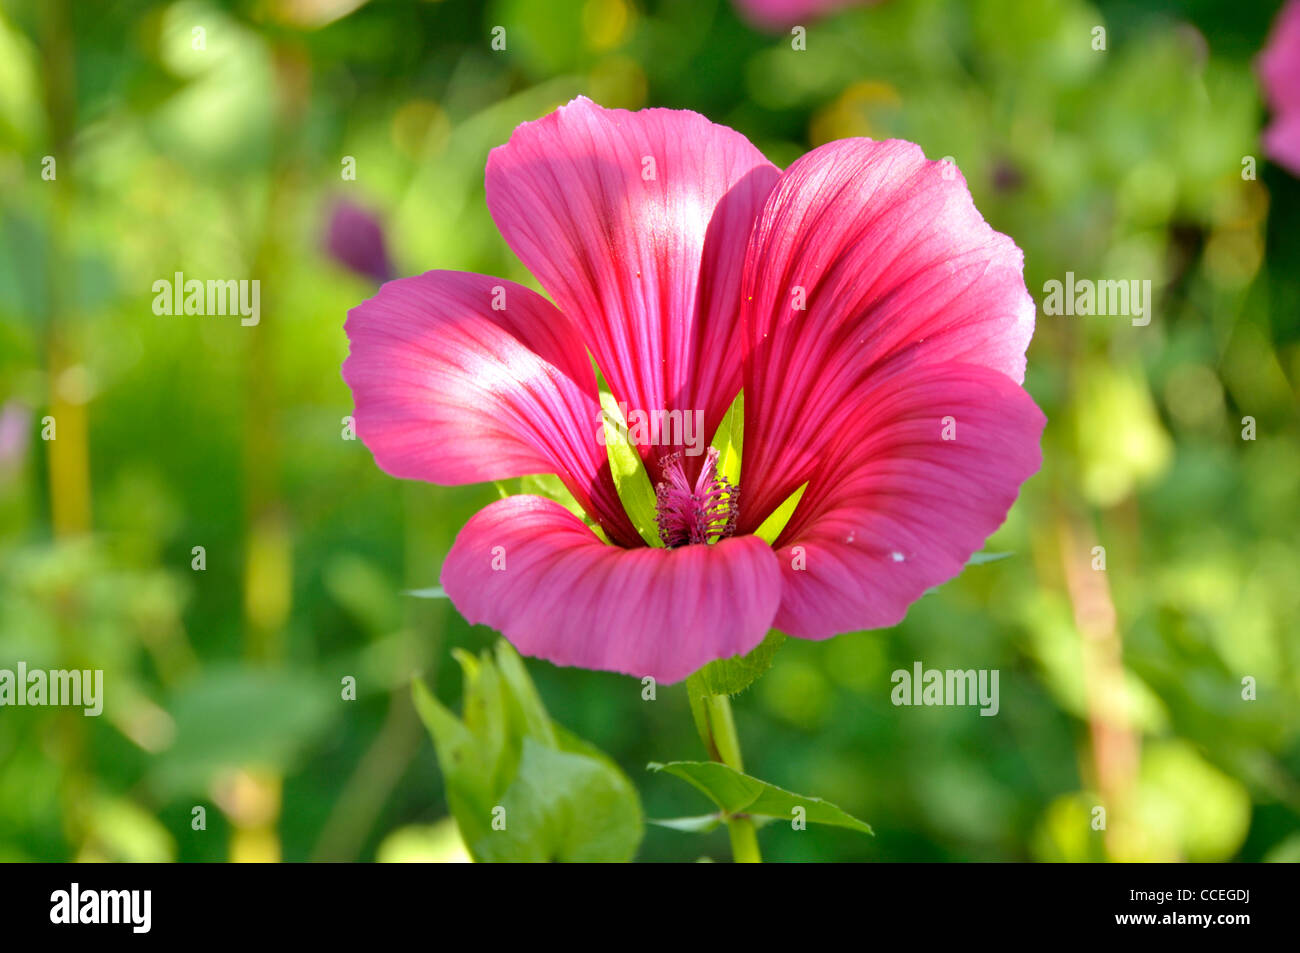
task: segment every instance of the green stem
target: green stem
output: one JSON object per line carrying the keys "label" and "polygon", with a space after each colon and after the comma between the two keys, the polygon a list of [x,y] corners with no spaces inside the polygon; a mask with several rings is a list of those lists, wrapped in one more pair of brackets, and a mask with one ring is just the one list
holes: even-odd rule
{"label": "green stem", "polygon": [[704,702],[711,737],[716,754],[715,759],[743,773],[743,762],[729,698],[725,695],[705,695]]}
{"label": "green stem", "polygon": [[734,862],[739,863],[761,863],[762,860],[757,840],[756,829],[751,818],[736,816],[728,819],[727,824],[731,842]]}
{"label": "green stem", "polygon": [[[743,772],[743,764],[738,736],[728,695],[704,695],[703,702],[709,734],[705,740],[712,756],[737,771]],[[757,863],[761,861],[754,822],[747,816],[729,816],[726,821],[730,837],[734,861],[738,863]]]}

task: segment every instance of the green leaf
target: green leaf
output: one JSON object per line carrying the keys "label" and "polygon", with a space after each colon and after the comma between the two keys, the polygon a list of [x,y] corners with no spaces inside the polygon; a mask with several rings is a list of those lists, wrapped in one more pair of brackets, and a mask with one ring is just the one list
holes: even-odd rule
{"label": "green leaf", "polygon": [[459,719],[436,700],[420,680],[413,682],[413,701],[434,741],[450,807],[472,858],[482,861],[627,861],[635,855],[644,827],[639,799],[633,786],[616,764],[593,746],[553,723],[517,652],[502,639],[493,652],[476,657],[462,651],[453,652],[464,672],[464,715]]}
{"label": "green leaf", "polygon": [[744,406],[743,390],[737,396],[724,416],[710,445],[719,451],[718,473],[729,481],[732,486],[738,486],[740,481],[743,440]]}
{"label": "green leaf", "polygon": [[497,805],[505,829],[492,829],[467,845],[474,859],[486,862],[627,862],[634,857],[642,836],[643,822],[637,794],[626,777],[603,761],[549,747],[525,737],[516,777]]}
{"label": "green leaf", "polygon": [[776,540],[787,525],[806,489],[808,484],[805,482],[765,519],[761,525],[756,529],[754,534],[770,545],[775,545]]}
{"label": "green leaf", "polygon": [[555,730],[538,692],[528,676],[522,660],[510,644],[501,639],[496,646],[497,665],[509,689],[509,701],[520,733],[534,737],[553,748],[557,745]]}
{"label": "green leaf", "polygon": [[509,785],[518,761],[522,734],[511,730],[507,692],[500,673],[486,652],[481,661],[463,650],[455,649],[452,653],[462,668],[464,676],[464,706],[462,717],[464,724],[479,742],[481,756],[490,771],[490,790],[500,791]]}
{"label": "green leaf", "polygon": [[490,763],[484,756],[480,743],[473,733],[434,697],[422,680],[416,678],[412,684],[413,699],[416,709],[432,738],[444,780],[448,805],[467,843],[475,841],[490,831],[491,811],[495,801]]}
{"label": "green leaf", "polygon": [[659,536],[656,521],[656,496],[640,454],[627,438],[627,426],[617,403],[610,393],[602,391],[600,396],[606,447],[612,474],[619,497],[631,521],[647,545],[663,548],[663,544]]}
{"label": "green leaf", "polygon": [[767,817],[789,821],[795,816],[794,808],[804,808],[806,822],[846,828],[868,834],[874,833],[868,824],[848,814],[835,805],[820,798],[798,795],[744,774],[718,762],[677,761],[664,764],[652,763],[647,766],[650,771],[669,773],[686,781],[703,793],[727,816],[741,815]]}
{"label": "green leaf", "polygon": [[647,819],[648,824],[690,833],[707,833],[717,828],[725,820],[720,813],[706,815],[668,819]]}
{"label": "green leaf", "polygon": [[786,640],[786,635],[772,629],[757,647],[746,655],[717,660],[706,665],[688,678],[687,683],[688,689],[700,695],[735,695],[744,690],[771,667],[776,653]]}
{"label": "green leaf", "polygon": [[445,599],[447,596],[442,586],[436,586],[428,588],[412,590],[404,590],[403,594],[419,598],[440,599]]}
{"label": "green leaf", "polygon": [[[1001,560],[1016,555],[1012,552],[1005,552],[1001,553],[991,552],[977,552],[971,556],[963,568],[967,568]],[[933,586],[926,589],[921,595],[924,596],[936,593],[941,586]]]}
{"label": "green leaf", "polygon": [[558,749],[604,762],[614,769],[619,770],[617,764],[607,755],[597,747],[569,731],[561,725],[551,722],[551,728],[554,733],[555,745]]}

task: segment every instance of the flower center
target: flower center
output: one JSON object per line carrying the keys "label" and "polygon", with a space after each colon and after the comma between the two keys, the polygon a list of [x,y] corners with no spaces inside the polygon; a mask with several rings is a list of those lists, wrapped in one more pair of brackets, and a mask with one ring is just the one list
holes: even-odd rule
{"label": "flower center", "polygon": [[666,547],[673,548],[696,543],[712,543],[735,534],[738,511],[739,488],[717,473],[718,450],[710,447],[698,477],[692,487],[685,473],[681,452],[675,452],[662,458],[660,464],[664,479],[656,486],[656,519],[661,539]]}

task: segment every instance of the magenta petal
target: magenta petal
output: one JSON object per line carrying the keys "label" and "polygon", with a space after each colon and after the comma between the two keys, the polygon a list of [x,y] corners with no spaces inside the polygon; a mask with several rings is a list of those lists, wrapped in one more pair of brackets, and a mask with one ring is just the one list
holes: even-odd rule
{"label": "magenta petal", "polygon": [[1265,97],[1270,108],[1279,113],[1289,113],[1300,111],[1300,0],[1288,0],[1274,21],[1266,47],[1258,58],[1257,66]]}
{"label": "magenta petal", "polygon": [[829,449],[828,464],[811,481],[791,522],[776,543],[785,584],[775,627],[797,637],[825,638],[842,632],[895,625],[924,590],[954,577],[1004,519],[1023,483],[1041,464],[1040,436],[1046,419],[1028,395],[1006,375],[985,368],[954,363],[919,367],[905,374],[884,375],[855,396],[860,426]]}
{"label": "magenta petal", "polygon": [[781,31],[797,25],[806,25],[844,7],[879,2],[881,0],[735,0],[735,5],[744,18],[760,28],[771,31]]}
{"label": "magenta petal", "polygon": [[1289,0],[1275,20],[1268,42],[1257,63],[1260,80],[1267,102],[1274,112],[1273,120],[1262,136],[1264,151],[1273,161],[1300,177],[1300,0]]}
{"label": "magenta petal", "polygon": [[1295,176],[1300,177],[1300,109],[1290,113],[1278,115],[1263,132],[1261,140],[1266,154],[1276,163]]}
{"label": "magenta petal", "polygon": [[606,449],[599,441],[599,402],[594,374],[578,335],[566,318],[538,294],[513,282],[470,273],[433,271],[385,284],[375,296],[351,310],[345,326],[351,347],[342,372],[354,395],[357,434],[374,455],[378,466],[393,476],[450,485],[482,482],[531,474],[554,473],[618,543],[640,544],[620,502],[610,475]]}
{"label": "magenta petal", "polygon": [[1035,306],[1023,282],[1021,252],[1009,238],[992,230],[976,210],[961,174],[950,164],[926,161],[919,147],[907,142],[854,139],[831,142],[802,157],[787,170],[771,193],[755,228],[745,264],[741,326],[750,350],[744,371],[745,425],[740,532],[750,531],[812,474],[826,444],[836,436],[853,404],[846,397],[887,363],[900,360],[914,367],[954,360],[993,368],[1020,382],[1023,377],[1025,348],[1033,332]]}
{"label": "magenta petal", "polygon": [[780,599],[780,573],[773,550],[756,537],[733,537],[711,545],[692,545],[670,550],[657,548],[623,549],[602,544],[583,523],[556,503],[537,497],[517,496],[497,501],[475,515],[461,531],[444,564],[440,581],[453,603],[470,624],[485,624],[503,633],[520,652],[564,665],[614,671],[669,683],[679,681],[710,661],[751,651],[766,635]]}
{"label": "magenta petal", "polygon": [[[575,321],[615,396],[634,410],[702,411],[708,440],[740,387],[740,352],[737,339],[739,287],[746,240],[758,211],[779,172],[744,136],[692,112],[656,109],[633,112],[603,108],[581,97],[541,119],[521,125],[508,142],[490,153],[486,174],[487,204],[503,236],[561,309]],[[662,445],[651,454],[643,445],[643,455],[652,466],[675,447]]]}

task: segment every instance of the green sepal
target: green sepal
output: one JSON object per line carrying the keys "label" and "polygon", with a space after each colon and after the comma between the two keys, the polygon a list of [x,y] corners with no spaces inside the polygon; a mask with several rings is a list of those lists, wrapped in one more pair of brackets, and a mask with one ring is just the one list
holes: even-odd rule
{"label": "green sepal", "polygon": [[760,644],[747,654],[717,660],[704,666],[687,679],[688,692],[693,696],[720,695],[735,695],[744,690],[771,667],[776,653],[786,640],[786,635],[772,629]]}
{"label": "green sepal", "polygon": [[744,417],[744,395],[742,390],[728,408],[710,445],[720,453],[716,471],[734,487],[740,484],[743,443]]}
{"label": "green sepal", "polygon": [[766,518],[755,531],[755,535],[767,542],[770,546],[774,546],[776,541],[788,523],[808,486],[806,481]]}
{"label": "green sepal", "polygon": [[600,395],[606,449],[615,486],[619,497],[630,520],[644,541],[650,546],[663,548],[656,521],[656,494],[638,449],[628,439],[627,424],[612,394],[602,391]]}

